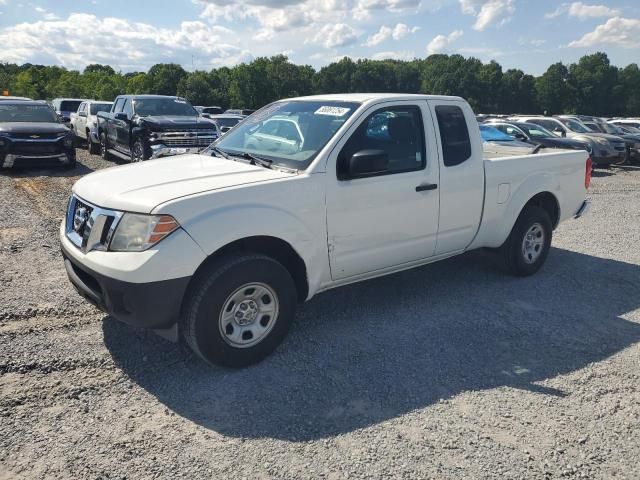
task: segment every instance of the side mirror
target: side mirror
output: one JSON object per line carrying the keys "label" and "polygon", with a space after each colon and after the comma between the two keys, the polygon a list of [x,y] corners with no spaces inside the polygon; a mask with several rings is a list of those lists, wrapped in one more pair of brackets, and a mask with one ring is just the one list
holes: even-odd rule
{"label": "side mirror", "polygon": [[347,177],[350,178],[366,177],[385,172],[387,171],[389,162],[387,153],[382,150],[367,149],[365,150],[361,150],[355,153],[348,159],[347,168]]}
{"label": "side mirror", "polygon": [[558,127],[556,127],[553,131],[553,133],[557,134],[557,135],[562,137],[566,137],[566,133],[562,128]]}
{"label": "side mirror", "polygon": [[514,136],[515,138],[522,141],[526,141],[527,139],[527,137],[523,134],[518,132],[514,134]]}
{"label": "side mirror", "polygon": [[81,117],[87,117],[87,113],[85,112],[80,112],[77,114]]}
{"label": "side mirror", "polygon": [[123,121],[127,121],[128,119],[128,118],[127,114],[123,112],[120,112],[115,114],[114,118],[117,120]]}

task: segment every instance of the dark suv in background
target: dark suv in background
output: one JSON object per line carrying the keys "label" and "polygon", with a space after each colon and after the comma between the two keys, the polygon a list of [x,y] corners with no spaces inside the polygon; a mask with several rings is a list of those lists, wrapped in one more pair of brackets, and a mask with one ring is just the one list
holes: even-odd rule
{"label": "dark suv in background", "polygon": [[70,168],[75,166],[76,160],[73,134],[61,121],[50,105],[43,101],[5,100],[0,103],[0,166],[7,168],[15,166],[49,166],[53,164],[60,164]]}
{"label": "dark suv in background", "polygon": [[76,113],[80,104],[88,99],[59,98],[51,100],[51,105],[55,111],[60,117],[62,121],[67,127],[71,128],[71,113]]}

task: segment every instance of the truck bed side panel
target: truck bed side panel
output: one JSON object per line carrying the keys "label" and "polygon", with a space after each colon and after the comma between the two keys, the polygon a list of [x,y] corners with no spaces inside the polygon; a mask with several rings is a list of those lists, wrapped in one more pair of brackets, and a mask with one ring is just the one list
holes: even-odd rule
{"label": "truck bed side panel", "polygon": [[556,153],[549,153],[484,160],[484,166],[486,183],[485,202],[482,223],[477,235],[468,249],[487,247],[498,247],[504,243],[524,206],[532,198],[539,193],[546,192],[553,194],[559,205],[560,215],[559,222],[574,216],[585,197],[586,192],[584,182],[587,153],[582,151],[561,151]]}

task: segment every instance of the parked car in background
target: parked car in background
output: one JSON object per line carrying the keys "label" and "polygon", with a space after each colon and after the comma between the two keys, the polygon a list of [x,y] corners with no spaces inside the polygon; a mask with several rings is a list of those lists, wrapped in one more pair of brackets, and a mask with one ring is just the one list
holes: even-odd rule
{"label": "parked car in background", "polygon": [[56,113],[59,115],[62,121],[67,127],[71,128],[71,114],[77,112],[78,108],[82,102],[89,100],[87,99],[59,98],[57,98],[53,100],[52,99],[51,104]]}
{"label": "parked car in background", "polygon": [[217,139],[219,135],[215,123],[201,116],[184,98],[171,96],[151,95],[121,95],[116,98],[110,112],[98,112],[98,136],[100,140],[102,156],[107,160],[111,155],[134,162],[138,162],[150,159],[185,153],[197,153]]}
{"label": "parked car in background", "polygon": [[612,119],[614,120],[609,120],[608,123],[609,123],[620,126],[629,127],[640,129],[640,120],[632,119]]}
{"label": "parked car in background", "polygon": [[528,143],[518,140],[513,137],[506,134],[488,124],[479,124],[480,133],[483,141],[483,151],[485,158],[497,158],[512,155],[525,155],[533,152],[535,147]]}
{"label": "parked car in background", "polygon": [[[302,97],[275,102],[245,120],[199,155],[187,155],[95,172],[75,183],[59,233],[67,276],[80,294],[115,318],[131,324],[155,330],[176,341],[180,334],[199,357],[210,363],[239,367],[255,363],[270,354],[285,337],[299,303],[325,290],[427,264],[479,248],[499,248],[511,273],[520,276],[532,275],[543,266],[551,247],[553,231],[562,221],[584,214],[589,202],[584,198],[591,178],[591,162],[586,151],[558,151],[485,160],[478,125],[471,107],[460,97],[366,93]],[[270,150],[274,143],[255,141],[267,125],[278,128],[268,133],[287,145],[292,127],[302,142],[297,149]],[[452,281],[451,300],[460,294]],[[361,321],[359,327],[366,336],[367,324]]]}
{"label": "parked car in background", "polygon": [[87,148],[92,155],[100,151],[97,123],[97,113],[101,111],[108,112],[113,104],[113,102],[96,101],[90,100],[81,103],[77,112],[71,114],[71,129],[74,133],[76,139],[86,142]]}
{"label": "parked car in background", "polygon": [[623,140],[617,137],[609,136],[589,131],[589,129],[580,123],[570,119],[561,119],[553,117],[529,116],[514,116],[509,118],[510,121],[516,121],[541,125],[558,137],[575,139],[589,144],[592,150],[592,159],[595,164],[603,167],[607,167],[613,164],[623,163],[625,159],[625,145]]}
{"label": "parked car in background", "polygon": [[28,101],[32,100],[32,99],[25,97],[4,95],[0,95],[0,101]]}
{"label": "parked car in background", "polygon": [[43,101],[11,100],[0,101],[0,166],[7,168],[17,166],[48,166],[59,164],[70,168],[76,165],[76,154],[73,144],[73,134],[61,121],[50,105]]}
{"label": "parked car in background", "polygon": [[521,141],[529,143],[533,145],[540,145],[547,148],[585,150],[591,154],[593,149],[590,144],[586,142],[569,138],[559,138],[543,127],[532,123],[493,121],[488,124],[504,133]]}
{"label": "parked car in background", "polygon": [[608,122],[608,124],[616,126],[618,128],[625,133],[632,134],[640,134],[640,128],[633,127],[628,125],[616,124]]}
{"label": "parked car in background", "polygon": [[225,110],[221,107],[217,106],[195,106],[194,108],[197,110],[200,115],[206,118],[210,118],[210,116],[214,115],[223,114]]}
{"label": "parked car in background", "polygon": [[233,114],[237,115],[248,116],[255,112],[255,110],[251,109],[228,109],[223,113],[228,114]]}
{"label": "parked car in background", "polygon": [[208,117],[211,120],[217,125],[217,127],[221,134],[225,133],[232,128],[246,117],[242,115],[228,114],[222,114],[218,115],[212,115]]}
{"label": "parked car in background", "polygon": [[616,125],[610,124],[601,120],[599,121],[582,121],[589,128],[597,132],[609,134],[617,136],[621,138],[625,141],[626,151],[626,160],[632,164],[640,161],[640,133],[635,134],[626,132]]}

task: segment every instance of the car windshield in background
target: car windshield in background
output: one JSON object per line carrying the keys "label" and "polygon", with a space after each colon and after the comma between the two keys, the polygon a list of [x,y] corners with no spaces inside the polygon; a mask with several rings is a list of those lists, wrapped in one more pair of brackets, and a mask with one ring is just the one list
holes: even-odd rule
{"label": "car windshield in background", "polygon": [[573,120],[567,119],[560,119],[560,121],[572,131],[576,133],[590,133],[590,130],[581,124]]}
{"label": "car windshield in background", "polygon": [[233,127],[243,119],[235,118],[214,118],[215,122],[220,126],[225,127]]}
{"label": "car windshield in background", "polygon": [[112,104],[97,104],[95,103],[90,105],[90,113],[91,115],[95,115],[99,112],[109,112],[111,108]]}
{"label": "car windshield in background", "polygon": [[485,141],[503,141],[510,142],[515,139],[495,128],[486,125],[480,124],[479,126],[482,139]]}
{"label": "car windshield in background", "polygon": [[614,126],[610,124],[600,124],[602,129],[606,132],[605,133],[617,135],[621,135],[625,133],[623,130],[616,126]]}
{"label": "car windshield in background", "polygon": [[2,102],[0,105],[0,122],[28,122],[47,123],[58,122],[58,118],[54,111],[47,105],[37,105],[11,104]]}
{"label": "car windshield in background", "polygon": [[140,116],[161,116],[165,115],[174,116],[197,116],[198,114],[194,107],[184,100],[169,98],[142,98],[133,100],[134,109],[135,113]]}
{"label": "car windshield in background", "polygon": [[552,138],[556,136],[553,133],[543,127],[538,125],[534,126],[526,126],[520,125],[519,127],[527,133],[530,137],[535,138]]}
{"label": "car windshield in background", "polygon": [[[239,155],[250,154],[290,168],[305,169],[330,139],[361,104],[352,102],[316,101],[281,101],[266,106],[249,117],[241,124],[215,142],[213,146],[230,155]],[[211,154],[211,150],[206,150],[203,154]]]}
{"label": "car windshield in background", "polygon": [[62,101],[60,104],[60,111],[63,112],[77,112],[79,105],[83,102],[79,100],[77,101]]}

